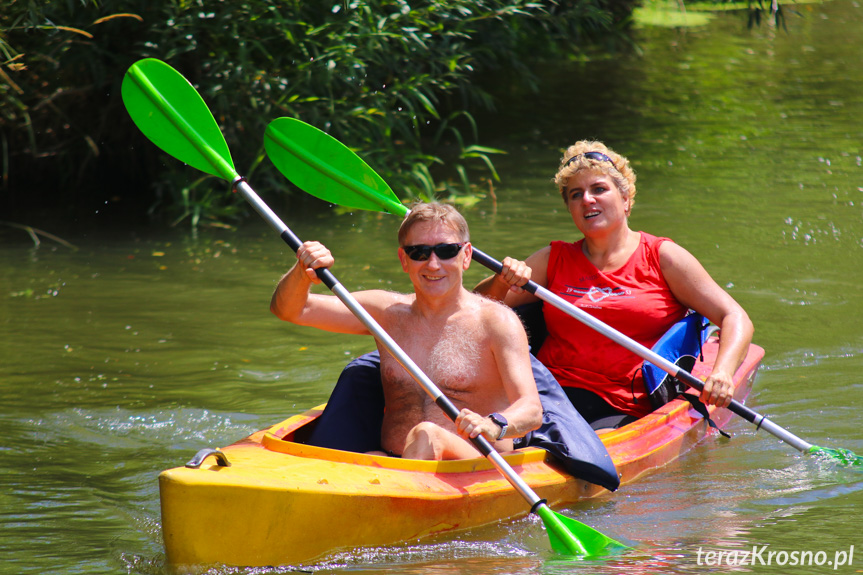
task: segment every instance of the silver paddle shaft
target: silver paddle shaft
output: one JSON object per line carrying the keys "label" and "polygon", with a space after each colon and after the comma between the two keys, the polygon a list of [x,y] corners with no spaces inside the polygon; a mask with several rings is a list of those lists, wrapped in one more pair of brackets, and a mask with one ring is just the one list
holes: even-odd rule
{"label": "silver paddle shaft", "polygon": [[[369,331],[425,391],[446,414],[454,422],[460,412],[452,403],[390,336],[335,277],[328,269],[317,269],[316,273],[322,281],[364,325]],[[530,504],[533,511],[544,502],[538,496],[491,445],[483,435],[471,440],[474,445]],[[303,245],[300,240],[269,207],[265,204],[244,179],[237,177],[231,184],[252,206],[261,216],[283,239],[295,253]]]}

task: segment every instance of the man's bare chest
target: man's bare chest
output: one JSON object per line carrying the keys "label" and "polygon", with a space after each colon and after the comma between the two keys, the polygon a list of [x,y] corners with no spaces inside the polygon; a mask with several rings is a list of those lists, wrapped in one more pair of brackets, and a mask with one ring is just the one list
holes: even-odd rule
{"label": "man's bare chest", "polygon": [[[485,363],[489,361],[490,351],[484,346],[478,330],[468,322],[451,322],[439,327],[427,326],[403,322],[399,326],[391,331],[391,335],[407,354],[432,381],[448,393],[468,392],[480,378]],[[388,353],[381,353],[382,376],[385,384],[390,383],[404,385],[413,380],[410,376]]]}

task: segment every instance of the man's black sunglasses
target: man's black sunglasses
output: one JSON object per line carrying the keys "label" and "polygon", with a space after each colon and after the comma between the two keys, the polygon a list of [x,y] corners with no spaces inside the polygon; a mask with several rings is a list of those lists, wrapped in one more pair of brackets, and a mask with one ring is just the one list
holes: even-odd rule
{"label": "man's black sunglasses", "polygon": [[416,245],[404,246],[403,249],[410,259],[417,261],[426,261],[431,258],[432,251],[440,260],[447,260],[456,256],[464,245],[464,243],[443,243],[435,245]]}
{"label": "man's black sunglasses", "polygon": [[565,162],[564,167],[568,167],[571,163],[579,158],[584,157],[592,160],[608,162],[617,170],[617,167],[611,158],[604,154],[600,152],[590,151],[574,156]]}

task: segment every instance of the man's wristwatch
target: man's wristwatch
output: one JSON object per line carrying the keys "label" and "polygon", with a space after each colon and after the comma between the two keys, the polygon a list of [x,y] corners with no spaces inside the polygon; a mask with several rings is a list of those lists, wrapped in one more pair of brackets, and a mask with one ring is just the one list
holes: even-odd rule
{"label": "man's wristwatch", "polygon": [[495,440],[501,440],[506,434],[508,427],[508,423],[505,417],[498,413],[493,413],[488,416],[489,420],[490,419],[496,424],[501,427],[501,431],[499,435]]}

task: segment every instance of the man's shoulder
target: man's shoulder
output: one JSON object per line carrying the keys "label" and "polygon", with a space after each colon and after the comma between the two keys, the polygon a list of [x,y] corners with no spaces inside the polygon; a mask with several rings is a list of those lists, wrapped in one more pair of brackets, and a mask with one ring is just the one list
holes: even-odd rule
{"label": "man's shoulder", "polygon": [[517,314],[508,306],[500,302],[478,294],[471,294],[475,299],[478,312],[478,316],[483,322],[505,330],[514,328],[523,329]]}
{"label": "man's shoulder", "polygon": [[504,313],[508,312],[515,315],[515,312],[507,305],[499,301],[490,298],[484,295],[472,292],[469,292],[475,303],[478,306],[484,311],[491,313]]}
{"label": "man's shoulder", "polygon": [[386,290],[375,289],[373,290],[365,290],[353,292],[354,297],[363,305],[371,305],[380,309],[385,310],[403,305],[409,306],[415,300],[415,295]]}
{"label": "man's shoulder", "polygon": [[380,299],[387,299],[400,300],[413,299],[415,295],[390,290],[380,289],[370,289],[368,290],[360,290],[352,292],[355,296]]}

